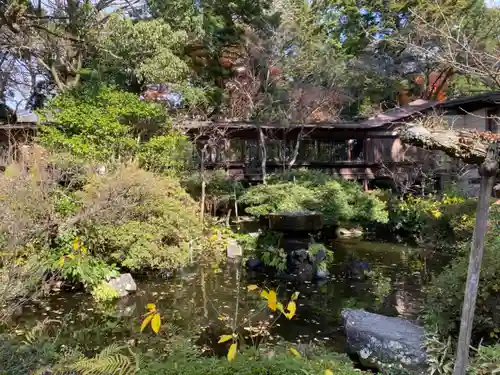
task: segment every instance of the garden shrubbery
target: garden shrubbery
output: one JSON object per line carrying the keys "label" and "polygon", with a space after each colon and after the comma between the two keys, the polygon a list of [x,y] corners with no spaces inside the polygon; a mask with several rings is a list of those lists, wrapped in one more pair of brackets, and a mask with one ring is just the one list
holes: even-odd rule
{"label": "garden shrubbery", "polygon": [[306,210],[319,212],[323,214],[327,225],[349,224],[363,224],[374,221],[384,223],[388,222],[388,214],[385,203],[376,194],[364,192],[361,186],[355,182],[332,178],[329,174],[313,171],[296,171],[290,174],[271,175],[266,185],[258,185],[250,187],[243,195],[240,202],[247,206],[246,212],[255,216],[267,215],[272,212],[287,211],[302,211]]}
{"label": "garden shrubbery", "polygon": [[410,196],[395,198],[389,203],[390,209],[388,230],[411,243],[435,249],[455,251],[456,244],[470,240],[473,231],[476,203],[475,199],[466,198],[459,195],[445,195],[441,196],[429,195],[424,197],[416,196]]}
{"label": "garden shrubbery", "polygon": [[[454,336],[458,334],[462,304],[467,276],[470,246],[470,241],[464,242],[457,253],[457,257],[451,263],[427,288],[424,315],[425,321],[430,330],[436,330],[443,337],[450,335]],[[478,299],[476,306],[474,330],[473,334],[476,339],[485,338],[493,338],[500,327],[500,256],[500,237],[498,236],[500,215],[500,205],[496,204],[492,206],[490,217],[490,227],[485,245],[485,252],[480,277]]]}
{"label": "garden shrubbery", "polygon": [[325,370],[330,370],[332,374],[345,375],[358,375],[363,372],[354,368],[347,356],[320,350],[313,351],[308,358],[297,358],[285,348],[275,347],[270,354],[259,354],[254,350],[247,351],[237,356],[234,361],[228,362],[226,358],[205,357],[201,356],[192,349],[186,349],[179,351],[175,351],[163,361],[149,363],[138,374],[143,375],[163,374],[170,375],[184,374],[189,375],[230,375],[234,374],[243,375],[282,375],[325,374]]}
{"label": "garden shrubbery", "polygon": [[[104,174],[97,174],[91,164],[77,166],[75,170],[71,171],[70,162],[52,162],[54,155],[47,153],[45,158],[27,165],[11,164],[0,181],[0,189],[3,199],[0,209],[0,231],[3,251],[0,255],[2,284],[5,289],[4,297],[8,299],[24,294],[44,277],[49,275],[73,283],[82,283],[89,291],[102,286],[102,281],[114,276],[123,268],[134,271],[149,269],[173,269],[188,263],[190,257],[196,258],[202,253],[215,261],[223,248],[223,240],[212,240],[202,228],[199,206],[181,186],[178,179],[160,175],[141,169],[134,165],[108,164]],[[82,174],[77,185],[62,183],[66,174]]]}

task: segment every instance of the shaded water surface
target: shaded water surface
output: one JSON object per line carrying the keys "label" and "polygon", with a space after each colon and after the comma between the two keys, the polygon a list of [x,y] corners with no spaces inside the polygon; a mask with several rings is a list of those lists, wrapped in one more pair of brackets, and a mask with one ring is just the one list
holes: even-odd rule
{"label": "shaded water surface", "polygon": [[[264,303],[256,291],[247,291],[247,285],[254,284],[263,287],[277,288],[280,300],[286,302],[294,291],[300,291],[296,317],[289,321],[282,317],[277,321],[271,333],[272,337],[294,343],[323,342],[338,351],[343,351],[344,341],[340,318],[341,309],[348,307],[357,307],[392,316],[400,316],[410,319],[417,319],[421,304],[422,294],[421,289],[432,273],[441,267],[442,261],[420,250],[404,246],[383,243],[359,241],[343,241],[330,244],[335,254],[335,262],[331,270],[332,276],[326,280],[299,285],[270,280],[263,277],[251,280],[243,268],[230,264],[221,268],[214,267],[204,268],[194,266],[183,269],[170,279],[152,278],[137,280],[138,292],[106,306],[96,304],[88,294],[61,292],[25,307],[17,321],[19,325],[49,318],[54,319],[69,319],[71,326],[75,331],[87,327],[92,319],[106,317],[127,321],[128,329],[138,331],[146,303],[155,302],[162,314],[162,320],[179,331],[195,335],[199,328],[214,323],[232,325],[235,319],[242,327],[255,326],[256,322],[270,319]],[[363,278],[356,268],[360,265],[370,265],[369,277]],[[110,344],[120,333],[109,337],[102,337],[103,345]]]}

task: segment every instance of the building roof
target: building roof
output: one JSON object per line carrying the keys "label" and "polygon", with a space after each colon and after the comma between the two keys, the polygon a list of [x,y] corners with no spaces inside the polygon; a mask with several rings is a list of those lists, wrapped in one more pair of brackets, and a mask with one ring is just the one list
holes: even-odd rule
{"label": "building roof", "polygon": [[[305,124],[299,123],[264,123],[260,126],[265,129],[278,128],[291,128],[295,127],[310,128],[357,130],[380,128],[385,125],[403,122],[413,116],[418,116],[423,115],[432,110],[439,109],[460,108],[466,111],[470,109],[492,106],[496,104],[500,104],[500,92],[489,92],[477,95],[451,99],[441,102],[418,99],[404,106],[391,109],[370,118],[356,121],[322,122],[314,122]],[[201,121],[191,120],[181,121],[180,126],[188,130],[214,126],[225,127],[232,129],[238,129],[253,128],[256,122],[246,121],[218,120]],[[17,122],[13,124],[0,123],[0,128],[6,129],[25,128],[29,128],[35,126],[39,123],[39,116],[33,112],[27,111],[19,111],[15,113]]]}

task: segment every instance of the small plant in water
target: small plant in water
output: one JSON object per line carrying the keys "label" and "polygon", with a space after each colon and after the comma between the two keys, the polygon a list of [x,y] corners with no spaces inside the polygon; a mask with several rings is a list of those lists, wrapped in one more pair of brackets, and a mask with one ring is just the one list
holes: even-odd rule
{"label": "small plant in water", "polygon": [[[284,305],[278,301],[276,291],[274,290],[261,289],[260,296],[267,301],[267,308],[274,312],[278,311],[280,313],[272,323],[267,328],[269,331],[282,314],[289,320],[295,316],[296,310],[296,303],[299,293],[295,291],[293,294],[285,309]],[[234,360],[236,356],[240,337],[236,332],[236,327],[235,327],[232,334],[220,335],[218,343],[232,342],[229,348],[227,356],[228,361]],[[246,288],[250,291],[258,291],[260,288],[256,285],[250,285]],[[290,351],[295,355],[300,355],[296,349],[290,347]]]}

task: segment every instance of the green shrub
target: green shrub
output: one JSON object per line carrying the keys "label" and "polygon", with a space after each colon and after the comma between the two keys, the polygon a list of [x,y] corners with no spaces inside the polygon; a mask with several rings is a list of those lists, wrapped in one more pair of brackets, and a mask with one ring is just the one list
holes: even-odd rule
{"label": "green shrub", "polygon": [[496,344],[491,346],[485,346],[481,345],[475,352],[470,365],[470,371],[469,369],[471,375],[488,375],[498,373],[500,369],[500,344]]}
{"label": "green shrub", "polygon": [[67,152],[81,159],[107,161],[114,158],[132,158],[137,151],[138,143],[138,137],[143,137],[149,134],[153,135],[166,125],[166,116],[161,106],[148,102],[142,101],[135,94],[117,90],[109,86],[101,86],[90,82],[86,84],[56,96],[44,110],[42,115],[50,121],[50,126],[45,126],[40,129],[39,142],[50,150],[60,152]]}
{"label": "green shrub", "polygon": [[332,225],[342,223],[365,223],[373,221],[384,223],[388,222],[388,215],[385,203],[381,200],[375,194],[364,192],[361,186],[355,182],[335,179],[321,172],[299,172],[294,173],[294,181],[284,181],[291,178],[287,175],[276,175],[270,177],[267,185],[259,185],[250,187],[242,197],[240,201],[247,206],[246,211],[250,214],[256,216],[266,215],[272,212],[285,211],[302,211],[307,210],[320,212],[324,214],[325,222]]}
{"label": "green shrub", "polygon": [[139,371],[139,375],[151,375],[155,374],[174,375],[180,374],[189,375],[231,375],[235,374],[242,375],[286,375],[323,374],[326,369],[330,369],[334,374],[343,375],[359,375],[360,371],[353,368],[352,364],[346,356],[322,351],[310,355],[309,359],[295,357],[284,349],[277,347],[269,350],[269,354],[259,354],[253,350],[245,351],[237,355],[234,361],[228,362],[226,358],[202,357],[192,349],[177,350],[173,352],[164,360],[150,361]]}
{"label": "green shrub", "polygon": [[181,187],[177,179],[166,177],[161,177],[133,166],[119,167],[116,172],[103,176],[94,175],[78,195],[81,207],[80,212],[87,213],[78,225],[78,230],[88,245],[89,252],[109,264],[114,264],[134,270],[145,268],[174,268],[186,264],[194,241],[202,237],[198,205]]}
{"label": "green shrub", "polygon": [[[54,158],[49,154],[46,158],[33,161],[28,170],[26,165],[9,165],[0,183],[0,191],[5,198],[0,206],[0,240],[2,244],[0,255],[0,303],[22,295],[26,295],[48,275],[72,283],[81,283],[89,292],[99,287],[103,281],[115,276],[120,268],[136,270],[159,268],[175,268],[185,265],[189,260],[208,252],[210,259],[225,246],[222,241],[211,241],[209,246],[202,229],[198,205],[180,185],[179,180],[173,177],[160,176],[132,165],[107,164],[105,174],[95,174],[93,166],[80,164],[73,168],[71,163],[50,164]],[[78,183],[61,183],[61,178],[76,174]]]}
{"label": "green shrub", "polygon": [[[468,267],[470,243],[466,243],[460,248],[459,255],[426,289],[426,297],[424,305],[424,319],[430,330],[438,332],[442,337],[453,336],[458,333]],[[482,337],[489,338],[491,334],[500,328],[500,315],[497,308],[500,304],[500,259],[498,255],[500,251],[500,238],[498,234],[499,227],[492,224],[485,244],[485,252],[481,272],[478,297],[476,307],[473,336],[477,339]],[[493,220],[500,216],[500,206],[496,205],[492,209],[491,215]]]}
{"label": "green shrub", "polygon": [[173,131],[166,135],[155,136],[139,146],[138,157],[140,166],[148,170],[165,173],[172,175],[178,175],[189,167],[192,160],[192,144],[184,134]]}
{"label": "green shrub", "polygon": [[[205,208],[208,213],[215,213],[220,209],[227,211],[230,209],[235,209],[232,206],[234,201],[239,199],[244,191],[244,188],[241,182],[231,179],[224,170],[215,170],[210,172],[205,172]],[[191,174],[183,180],[182,184],[191,196],[196,200],[200,200],[202,193],[202,177],[199,171]]]}
{"label": "green shrub", "polygon": [[446,194],[440,197],[430,195],[423,197],[408,196],[403,198],[398,198],[390,203],[389,227],[391,231],[417,244],[437,249],[450,250],[456,249],[456,244],[469,240],[473,230],[476,204],[476,199],[466,199],[460,196],[451,196]]}

